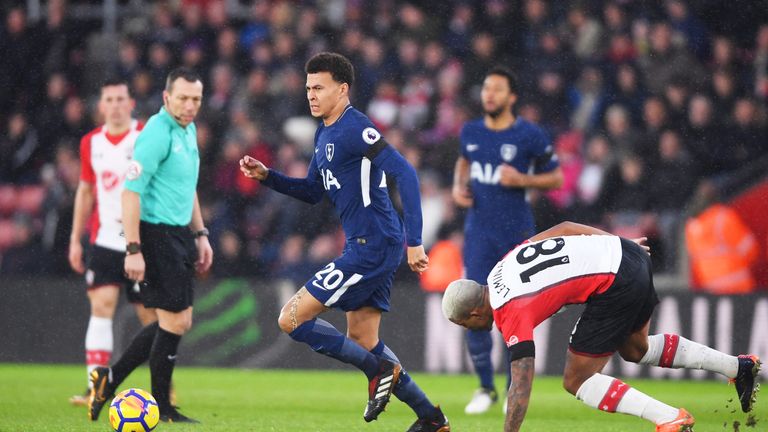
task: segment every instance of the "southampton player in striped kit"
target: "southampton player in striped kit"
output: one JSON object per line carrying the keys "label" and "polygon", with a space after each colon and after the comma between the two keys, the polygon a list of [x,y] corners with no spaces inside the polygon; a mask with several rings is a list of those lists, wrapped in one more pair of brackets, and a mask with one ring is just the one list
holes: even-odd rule
{"label": "southampton player in striped kit", "polygon": [[[390,309],[390,290],[395,272],[402,260],[405,242],[408,264],[413,271],[421,272],[427,269],[428,260],[421,242],[422,222],[418,179],[415,171],[402,156],[385,142],[368,118],[349,104],[349,89],[355,76],[350,61],[338,54],[321,53],[307,61],[307,95],[312,116],[323,119],[315,135],[315,146],[307,177],[302,179],[287,177],[266,167],[260,162],[247,156],[240,161],[241,169],[247,177],[256,179],[277,191],[315,205],[327,194],[339,214],[346,237],[346,244],[342,255],[317,272],[283,307],[278,322],[282,330],[295,340],[309,345],[314,351],[355,366],[365,373],[369,381],[369,399],[364,412],[365,421],[374,421],[384,409],[393,393],[416,413],[418,418],[408,431],[415,432],[446,432],[451,429],[441,409],[434,406],[402,367],[394,352],[378,338],[381,313]],[[318,315],[330,308],[345,310],[347,321],[347,337]],[[397,182],[404,208],[404,221],[396,214],[388,195],[385,175]]]}
{"label": "southampton player in striped kit", "polygon": [[[497,66],[486,74],[481,93],[484,117],[468,122],[462,128],[460,155],[456,162],[452,195],[458,206],[468,208],[463,253],[465,278],[483,283],[496,262],[510,249],[535,233],[535,227],[531,209],[526,199],[526,190],[531,189],[545,190],[560,187],[564,178],[547,136],[538,126],[514,115],[512,109],[517,99],[517,80],[510,70]],[[469,330],[467,334],[467,347],[476,373],[480,381],[480,387],[465,408],[466,414],[479,414],[487,411],[498,398],[494,384],[491,352],[493,344],[491,334],[483,330]]]}
{"label": "southampton player in striped kit", "polygon": [[454,323],[473,329],[490,329],[494,322],[502,332],[510,353],[512,382],[508,395],[505,431],[515,432],[520,429],[528,406],[534,374],[533,328],[568,304],[587,304],[572,333],[567,354],[563,382],[565,389],[587,405],[603,411],[631,414],[655,423],[657,432],[693,431],[694,417],[682,408],[674,408],[647,395],[612,377],[600,373],[616,350],[625,361],[662,367],[700,369],[718,373],[734,381],[742,411],[751,411],[759,386],[757,378],[761,362],[756,355],[731,356],[676,335],[668,334],[648,335],[650,318],[658,300],[653,284],[648,246],[644,246],[645,238],[630,241],[588,226],[566,222],[540,233],[513,249],[496,265],[487,278],[487,286],[468,280],[460,280],[450,283],[443,300],[443,313]]}
{"label": "southampton player in striped kit", "polygon": [[[143,125],[130,116],[134,105],[126,80],[107,80],[101,87],[98,108],[105,123],[83,137],[80,144],[81,174],[75,199],[73,219],[69,250],[69,261],[73,270],[85,276],[91,309],[91,314],[85,338],[85,353],[88,376],[94,368],[109,365],[113,348],[113,335],[112,322],[121,288],[125,290],[128,300],[134,305],[141,323],[145,326],[156,320],[154,310],[144,308],[139,297],[138,286],[124,276],[123,263],[125,252],[125,242],[122,236],[121,209],[121,195],[124,188],[124,181],[133,152],[136,139]],[[81,240],[86,228],[90,224],[90,248],[87,254],[87,262],[83,263],[83,251]],[[75,405],[87,405],[87,394],[72,396],[69,401]]]}

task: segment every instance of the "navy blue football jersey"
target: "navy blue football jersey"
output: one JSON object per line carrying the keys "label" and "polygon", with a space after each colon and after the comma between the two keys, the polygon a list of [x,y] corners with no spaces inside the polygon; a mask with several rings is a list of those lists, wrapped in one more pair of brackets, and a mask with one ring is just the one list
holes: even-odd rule
{"label": "navy blue football jersey", "polygon": [[373,144],[377,143],[382,137],[368,118],[350,105],[345,110],[339,119],[330,126],[326,126],[321,122],[315,137],[314,155],[311,163],[309,176],[317,176],[322,182],[325,192],[335,207],[348,240],[358,238],[377,244],[400,242],[404,242],[404,227],[389,198],[384,171],[365,156]]}
{"label": "navy blue football jersey", "polygon": [[541,128],[519,116],[510,128],[499,131],[492,130],[486,127],[482,118],[468,122],[463,127],[460,138],[461,154],[470,163],[470,187],[473,195],[474,203],[468,214],[466,225],[468,231],[480,230],[507,235],[512,235],[534,231],[534,223],[531,211],[525,196],[526,192],[524,188],[508,188],[501,185],[499,167],[503,164],[509,164],[522,173],[542,173],[552,171],[559,166],[550,141]]}

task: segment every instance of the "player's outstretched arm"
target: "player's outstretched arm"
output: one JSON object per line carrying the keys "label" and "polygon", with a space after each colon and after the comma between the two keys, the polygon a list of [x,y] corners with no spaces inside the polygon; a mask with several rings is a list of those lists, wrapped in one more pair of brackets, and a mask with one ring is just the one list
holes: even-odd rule
{"label": "player's outstretched arm", "polygon": [[534,375],[534,357],[524,357],[510,362],[511,374],[511,384],[508,392],[507,405],[507,413],[504,426],[504,432],[518,432],[520,429],[528,408]]}
{"label": "player's outstretched arm", "polygon": [[306,177],[302,179],[298,178],[288,177],[277,171],[271,170],[265,166],[262,162],[246,155],[240,161],[240,170],[246,177],[261,181],[264,185],[284,194],[314,205],[321,200],[324,194],[324,189],[319,177],[319,172],[315,163],[314,156],[310,163],[308,172]]}

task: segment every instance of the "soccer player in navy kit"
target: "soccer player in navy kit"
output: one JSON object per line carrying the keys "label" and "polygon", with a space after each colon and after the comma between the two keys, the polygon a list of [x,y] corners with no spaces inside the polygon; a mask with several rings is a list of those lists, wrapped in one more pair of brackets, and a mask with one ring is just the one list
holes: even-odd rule
{"label": "soccer player in navy kit", "polygon": [[[531,210],[526,200],[526,188],[551,189],[561,186],[563,177],[549,139],[538,126],[514,115],[511,109],[517,98],[517,81],[511,71],[501,67],[495,67],[486,74],[481,93],[484,117],[466,123],[461,131],[460,152],[455,167],[452,195],[457,205],[469,209],[465,224],[465,241],[463,251],[465,278],[483,284],[490,271],[506,252],[535,233],[535,228]],[[491,360],[492,338],[490,332],[483,330],[468,330],[467,345],[476,372],[480,379],[480,387],[464,410],[469,414],[477,414],[487,411],[498,398],[493,381],[493,369]]]}
{"label": "soccer player in navy kit", "polygon": [[[427,268],[428,260],[421,242],[422,221],[418,179],[415,171],[401,155],[384,141],[369,119],[350,105],[348,92],[354,76],[352,64],[343,56],[333,53],[320,53],[306,62],[307,94],[312,116],[322,119],[315,136],[315,147],[306,178],[291,178],[268,168],[261,162],[246,155],[239,163],[245,176],[259,180],[277,191],[315,205],[327,194],[339,215],[347,238],[343,254],[320,270],[283,306],[278,321],[280,328],[296,341],[306,343],[315,351],[357,367],[365,373],[369,381],[369,398],[364,414],[366,422],[374,421],[386,406],[392,393],[412,408],[419,418],[408,431],[446,432],[451,428],[439,407],[434,406],[402,367],[396,355],[377,337],[382,311],[389,311],[390,288],[406,242],[408,264],[413,271],[422,272]],[[347,337],[330,324],[317,316],[330,308],[345,310],[347,321]],[[396,213],[389,198],[386,186],[386,175],[397,181],[404,209],[404,222]]]}

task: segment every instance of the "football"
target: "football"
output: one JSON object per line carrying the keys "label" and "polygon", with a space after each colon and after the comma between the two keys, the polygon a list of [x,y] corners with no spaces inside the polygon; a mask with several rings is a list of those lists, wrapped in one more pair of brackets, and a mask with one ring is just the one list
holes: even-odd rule
{"label": "football", "polygon": [[132,388],[122,392],[115,396],[110,405],[109,412],[109,420],[112,427],[115,431],[122,432],[145,432],[152,431],[157,425],[159,421],[159,409],[156,401],[150,393],[140,389]]}

